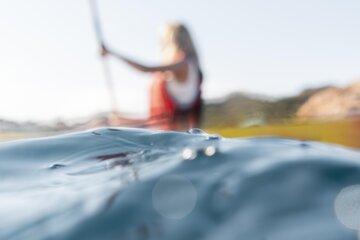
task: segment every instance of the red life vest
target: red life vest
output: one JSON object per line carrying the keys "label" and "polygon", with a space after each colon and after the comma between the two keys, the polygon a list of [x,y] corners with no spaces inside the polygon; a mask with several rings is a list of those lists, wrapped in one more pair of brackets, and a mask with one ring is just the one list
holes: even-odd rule
{"label": "red life vest", "polygon": [[202,73],[199,70],[199,80],[198,95],[196,99],[191,107],[185,110],[179,108],[169,93],[167,89],[167,83],[166,79],[165,74],[160,73],[156,73],[153,80],[150,91],[150,121],[159,122],[156,124],[156,128],[164,130],[175,130],[181,128],[190,128],[197,127],[200,123],[201,108],[202,104],[201,95]]}

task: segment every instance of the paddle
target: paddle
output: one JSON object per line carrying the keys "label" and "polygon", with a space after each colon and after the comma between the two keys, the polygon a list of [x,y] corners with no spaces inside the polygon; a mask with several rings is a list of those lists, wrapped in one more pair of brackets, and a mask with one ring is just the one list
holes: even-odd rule
{"label": "paddle", "polygon": [[[116,94],[114,90],[114,86],[111,72],[108,60],[108,58],[104,57],[103,56],[101,61],[103,66],[104,77],[106,82],[106,85],[108,92],[110,100],[111,108],[112,111],[115,115],[117,112],[117,103]],[[102,31],[97,2],[97,0],[89,0],[89,3],[92,17],[96,36],[98,42],[100,46],[104,45],[103,31]]]}

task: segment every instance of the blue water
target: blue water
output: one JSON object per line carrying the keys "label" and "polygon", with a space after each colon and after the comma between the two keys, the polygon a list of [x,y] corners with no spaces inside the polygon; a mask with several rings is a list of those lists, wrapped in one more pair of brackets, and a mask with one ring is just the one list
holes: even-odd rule
{"label": "blue water", "polygon": [[360,151],[314,142],[304,142],[288,139],[274,138],[224,139],[195,130],[190,133],[158,132],[130,129],[101,129],[92,131],[39,139],[8,142],[0,145],[0,239],[15,240],[70,239],[74,240],[109,239],[243,239],[265,240],[314,239],[338,240],[357,239],[357,231],[349,228],[341,222],[334,209],[335,200],[342,189],[360,183]]}

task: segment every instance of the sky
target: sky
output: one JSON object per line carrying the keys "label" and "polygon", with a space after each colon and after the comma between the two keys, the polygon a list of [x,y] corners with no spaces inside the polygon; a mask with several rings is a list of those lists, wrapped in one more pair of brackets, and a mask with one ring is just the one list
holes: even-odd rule
{"label": "sky", "polygon": [[[279,97],[298,93],[304,88],[332,84],[344,86],[360,76],[360,0],[270,0],[135,0],[98,0],[99,8],[106,41],[114,49],[152,65],[160,62],[159,47],[159,28],[168,21],[183,21],[190,27],[199,50],[205,75],[204,94],[205,99],[218,98],[235,91],[247,92]],[[107,94],[95,36],[87,0],[0,0],[0,117],[15,120],[26,120],[47,121],[59,118],[68,119],[87,116],[97,112],[109,110],[109,98]],[[109,59],[120,111],[142,115],[146,115],[148,106],[148,89],[151,77],[134,71],[115,59]]]}

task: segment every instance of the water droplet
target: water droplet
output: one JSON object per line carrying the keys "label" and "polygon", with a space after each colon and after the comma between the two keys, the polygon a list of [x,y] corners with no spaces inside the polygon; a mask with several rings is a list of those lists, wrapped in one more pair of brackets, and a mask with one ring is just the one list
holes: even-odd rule
{"label": "water droplet", "polygon": [[304,141],[300,143],[300,146],[303,148],[309,148],[310,146],[310,144],[305,141]]}
{"label": "water droplet", "polygon": [[50,169],[54,170],[52,169],[57,169],[62,168],[67,166],[63,164],[53,164],[53,165],[48,168]]}
{"label": "water droplet", "polygon": [[187,131],[189,134],[195,134],[202,135],[207,134],[207,133],[200,129],[196,128],[193,128]]}
{"label": "water droplet", "polygon": [[222,138],[218,135],[208,135],[207,138],[207,140],[211,141],[215,140],[219,140]]}

